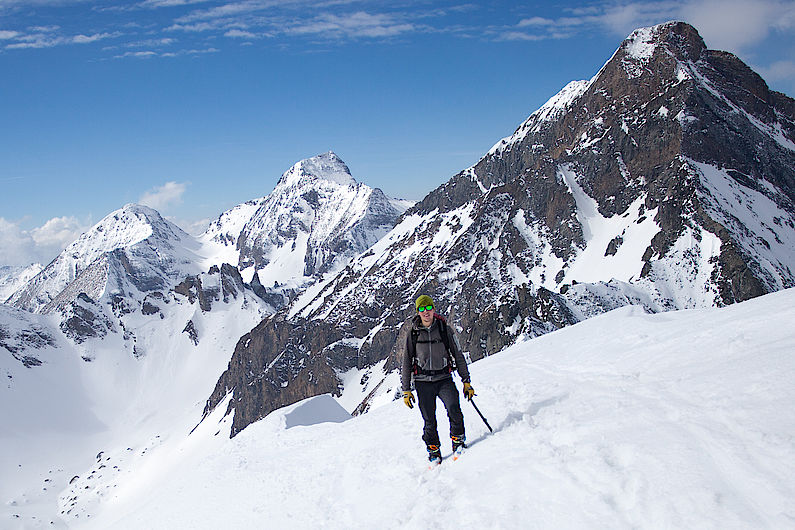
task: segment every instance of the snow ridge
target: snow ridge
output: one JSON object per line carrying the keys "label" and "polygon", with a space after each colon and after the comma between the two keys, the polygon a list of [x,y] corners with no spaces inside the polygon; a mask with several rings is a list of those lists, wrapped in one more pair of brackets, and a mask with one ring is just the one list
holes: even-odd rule
{"label": "snow ridge", "polygon": [[[128,266],[140,273],[140,290],[162,286],[171,281],[175,281],[186,275],[197,273],[197,257],[198,243],[180,228],[165,219],[156,211],[148,207],[135,204],[129,204],[108,215],[69,246],[43,270],[10,298],[7,303],[31,311],[39,311],[51,301],[95,262],[111,252],[120,251],[125,254]],[[105,292],[105,285],[96,285],[93,290],[99,293]]]}
{"label": "snow ridge", "polygon": [[502,139],[491,148],[484,157],[498,154],[514,145],[519,143],[530,134],[538,132],[544,124],[556,119],[569,108],[581,96],[585,93],[592,84],[593,80],[577,80],[569,83],[523,122],[511,136]]}

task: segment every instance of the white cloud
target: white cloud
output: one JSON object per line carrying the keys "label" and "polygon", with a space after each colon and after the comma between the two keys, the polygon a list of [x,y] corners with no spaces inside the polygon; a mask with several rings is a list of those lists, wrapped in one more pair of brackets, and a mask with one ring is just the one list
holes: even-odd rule
{"label": "white cloud", "polygon": [[301,22],[288,29],[288,33],[299,35],[306,34],[320,34],[332,37],[344,36],[349,37],[368,37],[373,38],[394,36],[418,29],[412,24],[401,21],[390,15],[384,14],[371,14],[364,12],[358,12],[342,16],[330,14],[323,14],[308,22]]}
{"label": "white cloud", "polygon": [[536,16],[522,19],[514,26],[491,32],[499,39],[506,40],[516,39],[539,40],[550,38],[566,38],[582,32],[603,29],[620,36],[627,36],[635,29],[674,20],[682,20],[696,27],[710,48],[731,51],[737,53],[759,43],[775,31],[787,32],[795,28],[795,3],[790,0],[659,0],[617,3],[610,0],[584,8],[567,9],[568,16],[553,19]]}
{"label": "white cloud", "polygon": [[74,217],[58,217],[49,220],[42,226],[29,230],[25,230],[17,223],[0,218],[0,265],[24,266],[34,263],[47,264],[53,259],[65,248],[80,236],[88,227]]}
{"label": "white cloud", "polygon": [[781,61],[778,61],[766,67],[757,66],[753,68],[761,74],[765,80],[774,82],[776,81],[791,80],[795,80],[795,61],[789,60],[785,60]]}
{"label": "white cloud", "polygon": [[139,203],[157,210],[164,209],[172,204],[178,204],[182,201],[182,197],[187,188],[187,183],[179,183],[171,181],[163,185],[147,192],[139,199]]}
{"label": "white cloud", "polygon": [[224,36],[231,38],[256,39],[260,36],[250,32],[237,29],[233,29],[226,32]]}
{"label": "white cloud", "polygon": [[207,2],[208,0],[146,0],[139,5],[140,7],[151,8],[171,7],[178,6],[183,6]]}
{"label": "white cloud", "polygon": [[773,31],[787,31],[795,27],[795,3],[775,0],[760,0],[756,1],[740,0],[703,0],[696,2],[687,2],[680,11],[681,18],[694,25],[699,31],[710,48],[726,50],[736,52],[742,51],[766,38]]}
{"label": "white cloud", "polygon": [[12,39],[20,35],[20,33],[16,31],[4,30],[0,30],[0,40],[7,40]]}
{"label": "white cloud", "polygon": [[203,20],[211,20],[251,13],[261,10],[269,6],[269,3],[265,3],[258,1],[243,1],[245,2],[230,3],[205,10],[194,12],[179,18],[176,22],[187,23]]}
{"label": "white cloud", "polygon": [[126,52],[123,54],[115,56],[116,59],[133,57],[134,58],[146,59],[148,58],[157,57],[159,53],[152,51],[138,51],[134,52]]}
{"label": "white cloud", "polygon": [[548,26],[556,24],[554,20],[540,17],[534,17],[522,20],[518,23],[518,27]]}
{"label": "white cloud", "polygon": [[15,40],[18,41],[7,45],[6,48],[11,49],[23,49],[30,48],[34,49],[49,48],[65,45],[76,44],[87,44],[110,38],[120,37],[121,33],[98,33],[90,35],[79,34],[72,36],[65,36],[54,34],[58,27],[49,27],[45,28],[33,28],[37,32],[26,34],[19,34],[7,40]]}
{"label": "white cloud", "polygon": [[200,32],[201,32],[218,30],[221,26],[221,24],[215,22],[213,23],[201,22],[203,23],[191,24],[174,24],[164,30],[168,31]]}
{"label": "white cloud", "polygon": [[[571,10],[573,20],[579,20],[585,28],[600,25],[619,35],[627,35],[636,28],[657,24],[671,20],[682,20],[696,27],[710,48],[738,52],[761,42],[773,31],[791,31],[795,25],[795,3],[789,0],[688,0],[682,1],[660,0],[649,2],[632,2],[619,4],[605,2],[586,11]],[[544,19],[537,17],[522,21],[527,25],[539,25]],[[556,24],[565,19],[557,19]]]}
{"label": "white cloud", "polygon": [[513,41],[537,41],[546,40],[552,38],[552,36],[548,34],[544,34],[542,35],[527,33],[520,31],[508,31],[500,34],[498,40]]}
{"label": "white cloud", "polygon": [[177,52],[169,52],[160,54],[161,57],[170,58],[184,56],[196,56],[206,54],[211,54],[220,52],[220,50],[216,48],[210,47],[211,48],[199,49],[190,49],[180,50]]}
{"label": "white cloud", "polygon": [[173,44],[178,41],[176,39],[163,37],[165,38],[150,39],[136,42],[130,42],[124,46],[130,48],[139,47],[155,47],[168,46]]}
{"label": "white cloud", "polygon": [[49,220],[42,226],[30,231],[32,238],[38,247],[46,249],[58,249],[58,252],[76,240],[87,228],[74,217],[57,217]]}
{"label": "white cloud", "polygon": [[82,44],[95,42],[101,40],[115,36],[119,34],[103,33],[98,34],[88,35],[77,35],[71,38],[71,42],[78,44]]}
{"label": "white cloud", "polygon": [[34,253],[35,243],[30,235],[26,232],[20,229],[18,225],[0,217],[0,264],[16,266],[28,265],[39,260],[34,257]]}

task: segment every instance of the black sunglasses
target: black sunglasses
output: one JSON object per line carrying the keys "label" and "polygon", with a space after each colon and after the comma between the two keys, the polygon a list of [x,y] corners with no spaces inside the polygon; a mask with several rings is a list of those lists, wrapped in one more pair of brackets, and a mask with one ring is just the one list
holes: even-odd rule
{"label": "black sunglasses", "polygon": [[434,306],[432,305],[427,305],[429,306],[419,307],[417,309],[418,312],[422,312],[429,311],[434,309]]}

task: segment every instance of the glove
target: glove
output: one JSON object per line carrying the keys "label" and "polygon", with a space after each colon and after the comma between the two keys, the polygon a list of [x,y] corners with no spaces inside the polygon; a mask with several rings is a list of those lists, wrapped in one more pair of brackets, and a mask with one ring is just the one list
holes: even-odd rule
{"label": "glove", "polygon": [[406,406],[411,409],[415,400],[415,399],[412,392],[410,391],[404,391],[403,394],[403,399]]}
{"label": "glove", "polygon": [[473,396],[475,396],[476,395],[470,383],[466,382],[463,386],[463,394],[466,399],[471,400]]}

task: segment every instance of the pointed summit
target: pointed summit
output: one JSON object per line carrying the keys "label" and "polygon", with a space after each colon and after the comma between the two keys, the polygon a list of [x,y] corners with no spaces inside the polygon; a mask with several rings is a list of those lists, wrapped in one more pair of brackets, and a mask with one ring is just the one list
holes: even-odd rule
{"label": "pointed summit", "polygon": [[618,51],[623,52],[629,57],[642,60],[650,58],[660,46],[673,53],[678,59],[688,61],[697,61],[707,48],[696,28],[684,22],[672,21],[650,27],[640,28],[632,32],[624,41]]}
{"label": "pointed summit", "polygon": [[357,183],[352,176],[348,167],[333,151],[328,152],[306,159],[300,161],[293,165],[288,171],[283,174],[276,187],[284,187],[293,186],[304,181],[317,180],[323,180],[345,186],[350,185],[355,186]]}
{"label": "pointed summit", "polygon": [[355,255],[367,249],[393,228],[398,218],[411,204],[405,201],[389,199],[381,190],[356,181],[345,163],[334,152],[330,151],[296,163],[282,175],[274,190],[267,196],[238,206],[221,215],[200,239],[207,243],[207,253],[213,263],[236,263],[241,271],[253,267],[263,285],[287,285],[291,288],[305,284],[324,274],[340,269]]}
{"label": "pointed summit", "polygon": [[139,290],[143,291],[166,286],[170,280],[186,274],[198,272],[197,266],[192,263],[195,258],[192,252],[199,246],[194,239],[176,225],[166,220],[154,209],[136,204],[129,204],[109,214],[71,244],[44,269],[9,298],[8,303],[31,312],[43,310],[69,285],[90,269],[95,273],[90,287],[84,286],[85,291],[96,297],[105,292],[108,275],[107,257],[113,255],[122,260],[121,268]]}

